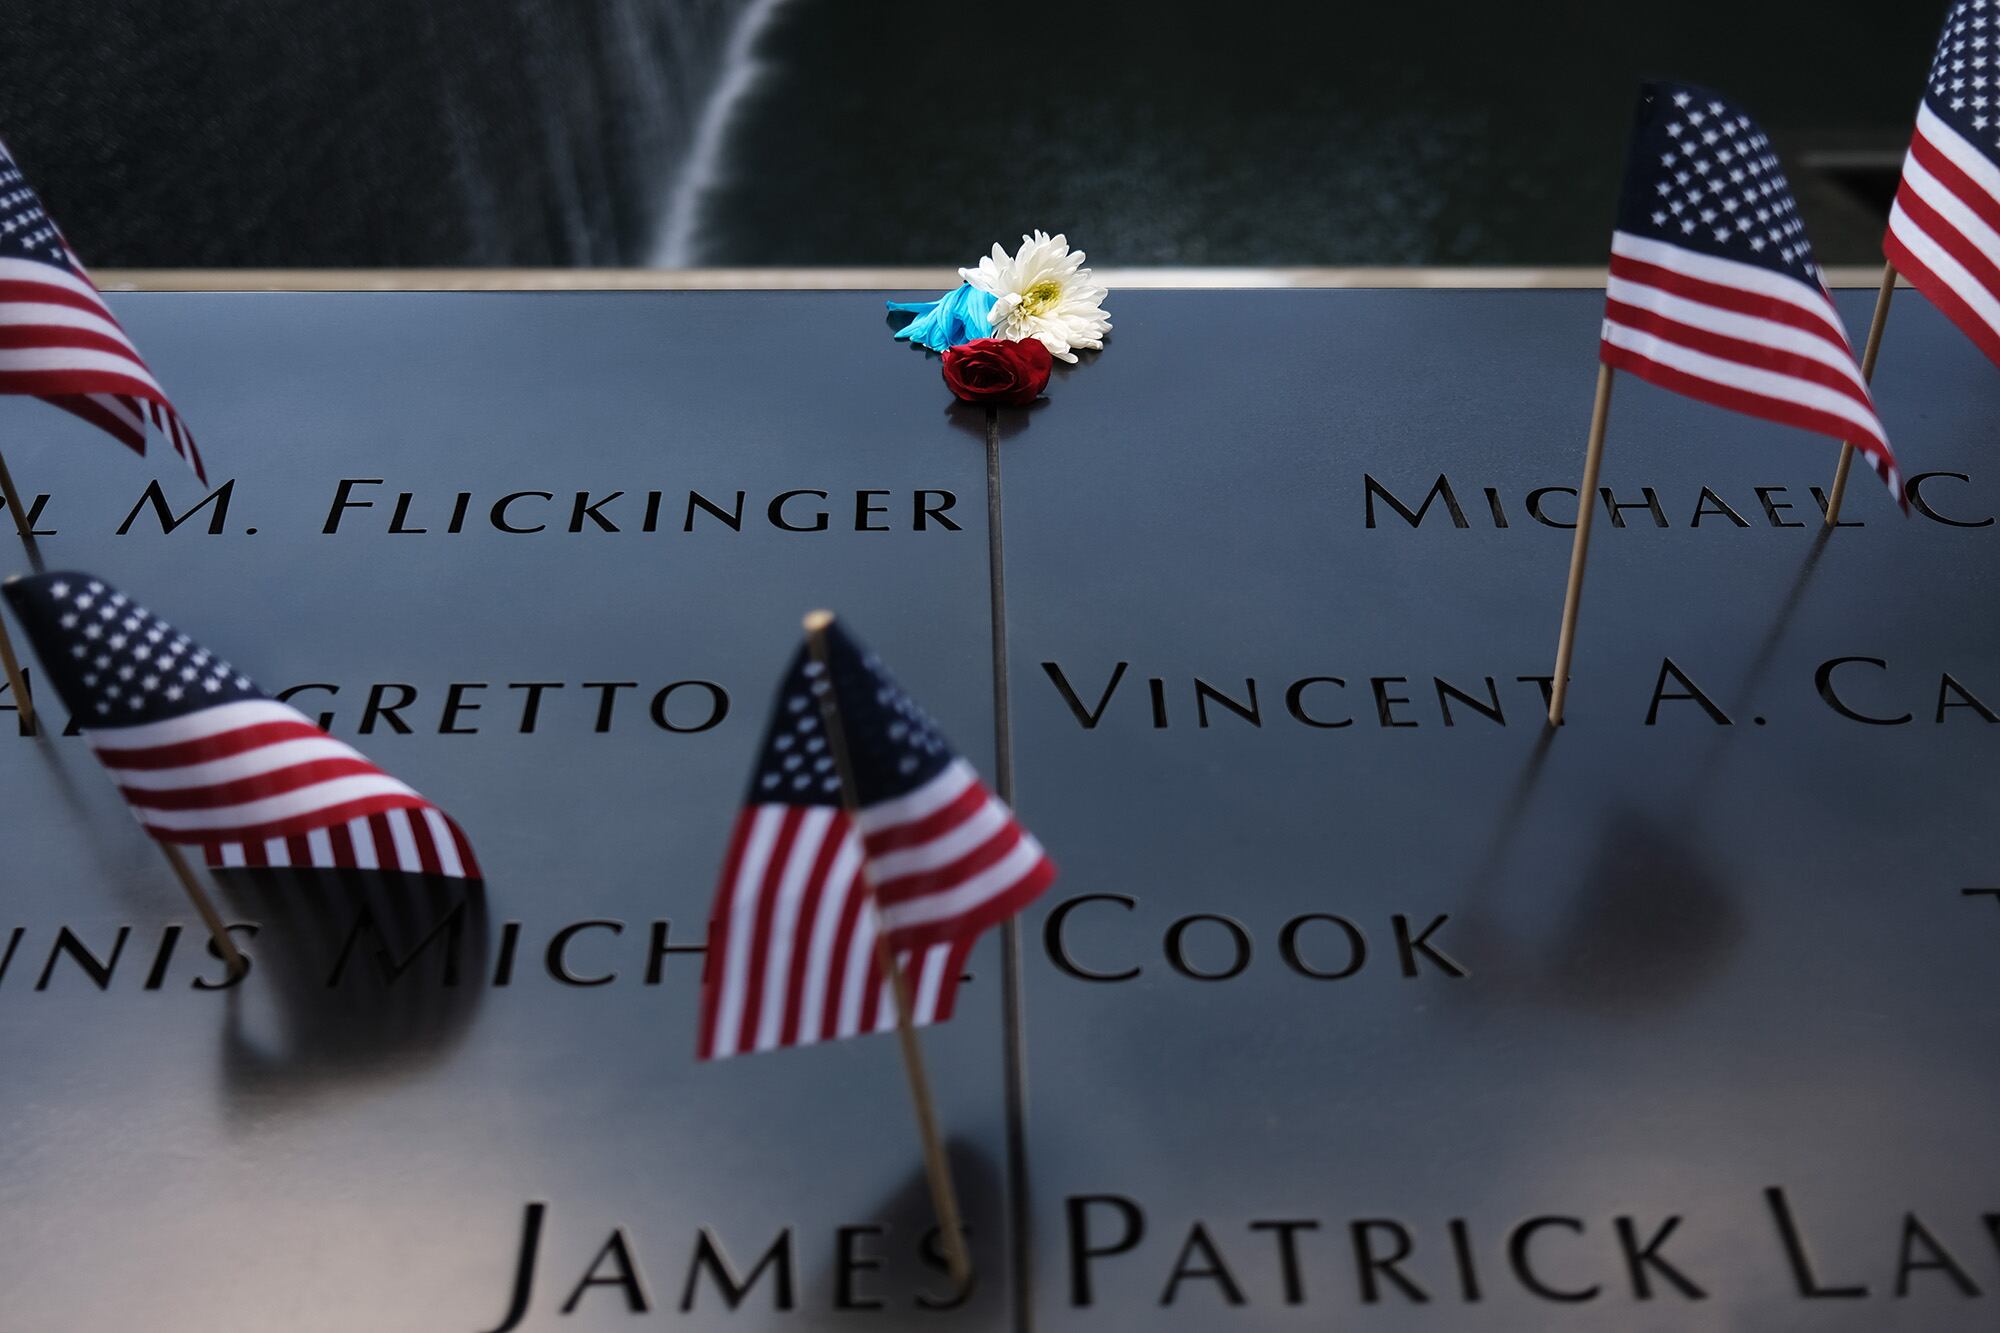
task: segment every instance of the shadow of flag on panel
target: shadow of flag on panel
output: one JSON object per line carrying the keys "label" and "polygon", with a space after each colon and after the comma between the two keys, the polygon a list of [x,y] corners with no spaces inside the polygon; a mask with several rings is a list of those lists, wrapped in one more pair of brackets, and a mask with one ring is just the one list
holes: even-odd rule
{"label": "shadow of flag on panel", "polygon": [[232,991],[221,1033],[221,1082],[232,1115],[241,1128],[265,1125],[274,1116],[350,1096],[364,1086],[388,1086],[420,1075],[448,1057],[470,1033],[486,995],[493,944],[490,909],[482,883],[380,872],[295,869],[221,872],[216,879],[223,900],[236,917],[258,922],[256,945],[261,984],[254,992]]}

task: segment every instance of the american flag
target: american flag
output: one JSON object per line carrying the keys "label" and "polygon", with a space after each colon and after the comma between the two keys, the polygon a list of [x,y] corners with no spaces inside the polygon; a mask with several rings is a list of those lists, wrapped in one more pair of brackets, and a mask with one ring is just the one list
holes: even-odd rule
{"label": "american flag", "polygon": [[1700,401],[1852,442],[1902,504],[1901,477],[1873,401],[1814,257],[1790,188],[1768,138],[1740,108],[1714,93],[1688,85],[1656,83],[1643,86],[1612,245],[1600,358],[1607,364]]}
{"label": "american flag", "polygon": [[359,868],[477,879],[481,875],[469,842],[445,813],[286,705],[269,698],[235,668],[98,578],[78,572],[56,572],[9,580],[4,590],[62,701],[147,832],[165,842],[200,847],[209,866]]}
{"label": "american flag", "polygon": [[[702,1060],[887,1030],[896,1024],[895,1001],[877,964],[876,933],[883,929],[910,987],[916,1023],[949,1019],[964,963],[980,931],[1020,910],[1052,882],[1056,870],[1043,851],[882,667],[833,624],[826,631],[827,670],[802,646],[780,689],[744,808],[737,818],[712,911],[699,1043]],[[853,769],[857,814],[849,818],[821,710],[830,682]]]}
{"label": "american flag", "polygon": [[157,429],[206,485],[205,467],[191,434],[60,233],[4,144],[0,144],[0,394],[30,394],[85,419],[143,456],[150,427]]}
{"label": "american flag", "polygon": [[1889,260],[1995,362],[2000,364],[2000,0],[1959,0],[1949,13],[1928,78],[1883,247]]}

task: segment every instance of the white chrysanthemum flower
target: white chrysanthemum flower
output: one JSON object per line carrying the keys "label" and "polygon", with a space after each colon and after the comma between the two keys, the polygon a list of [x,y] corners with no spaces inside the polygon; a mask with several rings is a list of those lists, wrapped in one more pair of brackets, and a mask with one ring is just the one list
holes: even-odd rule
{"label": "white chrysanthemum flower", "polygon": [[996,298],[989,316],[995,337],[1015,341],[1032,338],[1042,343],[1054,357],[1073,364],[1077,359],[1072,349],[1102,349],[1103,335],[1113,327],[1100,304],[1107,290],[1090,284],[1091,271],[1083,266],[1084,252],[1071,252],[1063,234],[1052,237],[1039,230],[1023,237],[1023,245],[1011,259],[997,243],[976,268],[960,268],[961,279]]}

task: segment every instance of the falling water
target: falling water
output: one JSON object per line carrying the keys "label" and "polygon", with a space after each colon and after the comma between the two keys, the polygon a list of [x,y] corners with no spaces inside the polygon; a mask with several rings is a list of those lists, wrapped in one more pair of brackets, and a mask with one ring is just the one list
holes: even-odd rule
{"label": "falling water", "polygon": [[[97,267],[939,263],[964,257],[1026,225],[1071,226],[1107,264],[1602,263],[1604,201],[1615,188],[1633,81],[1644,71],[1690,70],[1787,119],[1778,125],[1822,257],[1839,264],[1877,254],[1882,214],[1862,186],[1888,183],[1907,139],[1911,92],[1935,34],[1925,8],[1827,0],[1814,14],[1868,40],[1834,44],[1826,68],[1764,58],[1792,36],[1785,10],[1690,0],[1669,24],[1642,6],[1580,6],[1562,42],[1530,41],[1486,0],[1369,8],[1290,0],[1237,8],[1218,26],[1194,0],[1122,0],[1080,8],[1072,32],[1024,62],[993,51],[994,19],[986,11],[903,0],[441,0],[367,6],[216,0],[193,6],[122,5],[119,23],[77,25],[62,5],[0,3],[0,129],[82,253]],[[993,61],[1009,61],[1005,97],[970,89],[969,119],[937,113],[938,79],[990,79]],[[1888,170],[1858,181],[1856,155],[1877,151]],[[1383,62],[1380,52],[1422,48],[1422,61]]]}
{"label": "falling water", "polygon": [[[432,17],[424,22],[425,61],[440,73],[433,94],[451,146],[447,186],[462,217],[469,262],[491,264],[519,263],[539,253],[558,263],[692,265],[704,258],[703,211],[710,194],[730,181],[726,162],[735,118],[763,77],[758,48],[788,0],[504,0],[470,51],[450,45],[453,23]],[[493,100],[504,87],[507,106]]]}
{"label": "falling water", "polygon": [[[725,91],[742,80],[738,68],[772,0],[598,0],[586,10],[566,10],[539,0],[514,0],[519,21],[535,39],[531,49],[553,57],[529,61],[520,92],[533,106],[542,165],[554,190],[542,211],[569,263],[630,263],[646,254],[661,226],[662,208],[670,218],[698,164],[713,160],[717,103],[735,96]],[[581,61],[570,44],[581,42],[591,49]]]}
{"label": "falling water", "polygon": [[[723,164],[733,112],[759,80],[756,47],[785,0],[598,0],[572,11],[544,0],[512,0],[514,24],[528,40],[517,76],[518,96],[526,105],[535,155],[550,190],[539,212],[556,248],[573,264],[650,262],[681,267],[699,260],[701,203],[724,176]],[[476,174],[459,192],[470,200],[482,196]],[[460,161],[477,161],[477,144],[461,143]]]}
{"label": "falling water", "polygon": [[691,146],[680,164],[667,197],[667,205],[650,262],[657,266],[688,267],[700,261],[699,225],[701,204],[723,176],[722,163],[733,114],[760,77],[761,69],[755,54],[760,39],[786,0],[750,0],[738,16],[718,71],[695,124]]}

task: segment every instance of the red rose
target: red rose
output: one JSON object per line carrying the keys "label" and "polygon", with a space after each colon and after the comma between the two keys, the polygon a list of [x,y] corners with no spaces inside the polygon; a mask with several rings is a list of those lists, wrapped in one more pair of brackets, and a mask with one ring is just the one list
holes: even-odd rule
{"label": "red rose", "polygon": [[965,402],[1016,406],[1031,403],[1045,389],[1051,373],[1052,359],[1050,352],[1037,340],[1008,341],[994,338],[985,338],[949,348],[942,353],[943,379],[954,394]]}

